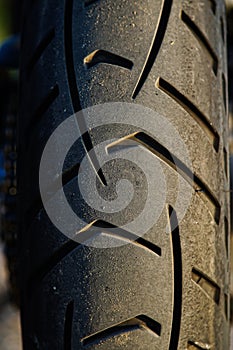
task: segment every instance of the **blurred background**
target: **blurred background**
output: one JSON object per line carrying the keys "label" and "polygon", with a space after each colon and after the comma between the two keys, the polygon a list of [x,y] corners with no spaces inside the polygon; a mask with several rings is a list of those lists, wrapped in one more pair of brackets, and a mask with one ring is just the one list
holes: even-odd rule
{"label": "blurred background", "polygon": [[[7,263],[5,257],[16,253],[15,239],[16,229],[15,230],[16,218],[11,214],[16,204],[16,182],[15,175],[16,157],[14,139],[17,105],[17,84],[18,78],[17,63],[18,59],[17,54],[17,36],[15,43],[16,55],[13,51],[11,55],[14,59],[5,70],[4,54],[0,54],[0,150],[0,235],[1,239],[0,244],[0,350],[21,350],[20,319],[18,309],[13,300],[17,300],[13,294],[14,287],[17,281],[9,277],[9,271],[13,272],[13,275],[16,274],[16,264],[13,258],[10,267]],[[0,0],[0,44],[8,38],[18,33],[22,19],[20,15],[22,9],[20,9],[22,1],[12,0]],[[8,249],[3,243],[3,239],[7,243]]]}
{"label": "blurred background", "polygon": [[[17,264],[12,257],[16,249],[15,242],[16,226],[16,219],[12,214],[12,209],[16,204],[16,182],[15,173],[16,163],[15,134],[17,107],[17,88],[18,74],[17,65],[18,59],[17,54],[11,53],[16,58],[9,62],[9,69],[5,70],[4,63],[0,61],[0,151],[0,183],[0,271],[0,350],[22,350],[20,330],[20,318],[17,305],[18,296],[15,293],[16,278],[11,276],[17,276]],[[0,0],[0,44],[13,35],[14,44],[17,53],[18,40],[16,35],[19,31],[21,19],[21,1],[13,0]],[[228,42],[229,97],[230,113],[230,130],[229,134],[231,158],[230,159],[230,166],[233,179],[233,0],[226,0],[227,10]],[[231,303],[231,319],[233,324],[233,231],[231,234],[231,249],[232,253],[231,264],[231,290],[232,294]],[[232,324],[231,337],[231,350],[233,350],[233,326]],[[7,264],[6,260],[6,256],[11,256],[11,265]],[[233,180],[230,188],[233,190]],[[231,196],[233,200],[233,191]]]}

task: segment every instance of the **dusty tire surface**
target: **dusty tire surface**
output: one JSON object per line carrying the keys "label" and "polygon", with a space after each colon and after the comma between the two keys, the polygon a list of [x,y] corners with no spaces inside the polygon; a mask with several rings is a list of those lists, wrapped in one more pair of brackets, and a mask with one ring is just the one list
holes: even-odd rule
{"label": "dusty tire surface", "polygon": [[[27,1],[25,5],[22,43],[18,155],[19,218],[21,257],[22,323],[24,349],[164,349],[215,349],[229,349],[229,201],[228,146],[226,42],[225,10],[223,1],[211,0],[163,0],[114,1],[68,0],[58,3],[53,0]],[[64,166],[64,192],[74,211],[94,226],[97,219],[106,238],[112,225],[116,228],[129,221],[141,211],[147,192],[144,175],[129,162],[112,162],[97,174],[97,187],[107,201],[115,198],[115,186],[121,177],[129,179],[134,184],[134,197],[127,212],[114,216],[102,214],[85,205],[76,183],[80,161],[93,145],[113,138],[119,140],[132,137],[145,151],[145,156],[160,162],[166,178],[166,202],[158,220],[142,237],[122,246],[104,249],[83,245],[69,239],[53,225],[42,204],[39,186],[39,169],[42,153],[50,136],[59,125],[81,109],[109,102],[125,102],[145,106],[165,117],[174,127],[184,141],[192,164],[192,171],[182,161],[175,167],[172,161],[178,152],[176,143],[171,150],[153,138],[150,132],[130,125],[114,125],[91,130],[71,148]],[[190,187],[192,197],[183,219],[179,221],[175,209],[177,180],[180,176]],[[107,184],[102,191],[99,183],[103,175]],[[117,241],[125,242],[120,227]],[[159,205],[154,197],[154,208]]]}

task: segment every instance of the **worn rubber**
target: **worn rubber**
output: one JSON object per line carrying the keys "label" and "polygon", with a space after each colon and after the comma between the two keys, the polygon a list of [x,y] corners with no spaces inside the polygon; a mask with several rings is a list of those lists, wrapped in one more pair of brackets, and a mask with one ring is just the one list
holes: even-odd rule
{"label": "worn rubber", "polygon": [[[190,0],[84,1],[69,0],[58,2],[51,0],[26,0],[25,5],[21,65],[21,88],[18,151],[19,220],[21,255],[22,324],[24,349],[126,349],[161,350],[208,349],[227,350],[229,346],[229,204],[228,192],[229,186],[227,130],[227,97],[226,30],[224,2],[215,0]],[[53,226],[41,204],[39,186],[39,166],[42,153],[48,138],[60,123],[79,110],[96,104],[119,101],[137,103],[153,109],[167,118],[178,131],[185,142],[192,162],[194,180],[191,203],[182,221],[176,223],[174,189],[177,183],[178,171],[169,160],[169,151],[176,156],[176,146],[169,150],[152,138],[150,134],[131,127],[116,127],[94,130],[72,148],[64,165],[64,190],[69,202],[78,215],[83,215],[89,224],[97,219],[105,226],[106,236],[111,225],[117,226],[131,220],[135,213],[140,212],[146,195],[143,174],[130,163],[116,163],[105,166],[99,176],[103,176],[108,184],[102,194],[107,201],[115,197],[115,186],[120,177],[127,177],[135,186],[135,196],[130,209],[116,218],[95,212],[83,203],[76,185],[77,170],[82,158],[90,147],[110,138],[119,139],[137,132],[136,141],[161,161],[166,178],[167,193],[166,204],[158,221],[142,238],[117,248],[101,249],[88,247],[69,240]],[[168,226],[176,227],[166,234]],[[124,240],[119,230],[118,240]]]}

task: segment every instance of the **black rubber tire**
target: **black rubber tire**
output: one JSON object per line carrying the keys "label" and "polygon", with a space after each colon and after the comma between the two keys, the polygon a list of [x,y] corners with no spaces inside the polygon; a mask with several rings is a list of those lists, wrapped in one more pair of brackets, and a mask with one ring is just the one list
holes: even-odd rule
{"label": "black rubber tire", "polygon": [[[161,350],[210,349],[225,350],[229,348],[229,211],[228,146],[226,42],[224,0],[139,0],[135,1],[73,0],[56,1],[52,0],[26,1],[22,39],[21,81],[18,151],[19,218],[21,257],[22,326],[24,349],[157,349]],[[109,138],[120,138],[139,131],[137,141],[161,158],[167,185],[167,202],[157,223],[136,244],[132,243],[117,248],[101,249],[87,247],[70,240],[54,227],[43,208],[39,188],[39,166],[43,150],[48,139],[57,126],[78,110],[94,105],[114,101],[137,103],[150,108],[165,116],[174,126],[184,140],[192,162],[194,178],[191,202],[183,219],[169,235],[165,234],[174,203],[173,192],[178,175],[169,162],[169,154],[161,145],[158,151],[151,135],[131,127],[94,130],[72,149],[64,166],[66,177],[64,187],[67,198],[78,215],[84,215],[89,223],[94,221],[96,213],[82,205],[76,186],[77,168],[91,141],[94,145]],[[134,184],[143,180],[143,175],[135,171],[129,163],[104,167],[103,175],[113,185],[122,177],[128,176]],[[129,213],[120,217],[127,221],[142,209],[135,199]],[[134,190],[143,203],[147,190],[143,183]],[[113,186],[106,186],[103,196],[110,201],[114,196]],[[84,58],[97,50],[106,50],[94,56],[91,67],[89,56],[84,65]],[[117,225],[115,221],[104,215],[97,219]],[[176,146],[170,152],[176,155]],[[110,56],[109,52],[119,56]]]}

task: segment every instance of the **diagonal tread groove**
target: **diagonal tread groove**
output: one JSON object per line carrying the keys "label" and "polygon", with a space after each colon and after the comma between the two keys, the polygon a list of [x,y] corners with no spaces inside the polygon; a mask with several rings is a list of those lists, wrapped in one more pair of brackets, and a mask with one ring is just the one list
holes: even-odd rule
{"label": "diagonal tread groove", "polygon": [[189,29],[197,39],[201,45],[205,50],[211,58],[213,62],[212,67],[214,74],[217,75],[218,69],[218,60],[217,56],[204,35],[198,27],[188,15],[182,10],[181,13],[181,17],[182,21],[186,24]]}
{"label": "diagonal tread groove", "polygon": [[32,118],[32,122],[30,126],[30,128],[38,122],[43,114],[46,112],[56,99],[59,95],[59,87],[57,83],[56,85],[52,87],[39,106],[33,114]]}
{"label": "diagonal tread groove", "polygon": [[82,238],[82,242],[84,242],[88,239],[92,238],[94,234],[100,230],[106,234],[110,235],[114,238],[118,238],[139,246],[144,249],[147,249],[159,256],[161,256],[161,248],[149,241],[132,233],[110,223],[102,220],[94,220],[93,222],[89,224],[83,229],[77,233],[76,237],[81,238]]}
{"label": "diagonal tread groove", "polygon": [[216,15],[216,6],[217,8],[216,1],[214,0],[209,0],[210,2],[211,9],[214,15]]}
{"label": "diagonal tread groove", "polygon": [[156,86],[161,90],[168,95],[181,106],[184,110],[188,112],[200,126],[208,136],[211,140],[216,151],[218,151],[219,147],[219,139],[220,139],[219,135],[215,129],[207,118],[189,99],[181,93],[173,86],[168,82],[163,79],[164,78],[159,77],[156,82]]}
{"label": "diagonal tread groove", "polygon": [[[76,164],[75,164],[71,167],[63,172],[62,177],[62,185],[63,187],[71,181],[76,177],[77,177],[80,171],[80,164],[78,163]],[[26,217],[30,217],[34,218],[40,211],[44,209],[43,203],[41,197],[42,196],[38,196],[31,205],[29,210],[28,211],[27,210]],[[47,201],[52,198],[53,195],[58,191],[62,189],[61,184],[61,178],[59,177],[52,183],[51,187],[46,188],[47,196],[46,201],[47,199]],[[45,195],[45,190],[44,193]]]}
{"label": "diagonal tread groove", "polygon": [[39,106],[37,108],[33,113],[25,132],[26,142],[26,148],[28,149],[30,145],[30,143],[32,136],[32,131],[40,121],[42,117],[48,110],[58,97],[60,92],[58,84],[55,84],[43,99]]}
{"label": "diagonal tread groove", "polygon": [[192,279],[195,283],[199,285],[202,290],[212,299],[214,300],[216,304],[219,304],[220,300],[220,287],[213,281],[208,277],[201,272],[194,268],[192,270]]}
{"label": "diagonal tread groove", "polygon": [[181,161],[158,142],[145,133],[141,132],[134,136],[134,140],[139,142],[149,150],[161,159],[170,166],[182,176],[187,182],[191,184],[199,195],[203,194],[214,207],[215,209],[214,217],[217,224],[219,223],[220,211],[220,205],[217,200],[200,178],[199,178]]}
{"label": "diagonal tread groove", "polygon": [[27,68],[28,74],[30,73],[35,65],[42,55],[45,50],[49,45],[51,43],[55,36],[55,29],[53,28],[51,28],[43,38],[36,48],[35,51],[32,56],[28,63]]}
{"label": "diagonal tread groove", "polygon": [[[30,286],[37,282],[43,279],[56,265],[73,251],[77,248],[81,246],[86,240],[91,238],[96,230],[95,228],[101,228],[105,233],[109,233],[109,230],[113,229],[117,229],[119,231],[119,235],[115,234],[113,235],[122,239],[126,238],[129,242],[134,243],[134,242],[144,248],[148,249],[157,255],[161,257],[161,248],[150,242],[144,239],[111,224],[101,220],[93,221],[95,226],[94,230],[88,230],[86,236],[85,234],[82,240],[82,243],[72,240],[70,240],[64,244],[57,250],[53,254],[36,272],[34,272],[30,279]],[[92,227],[90,224],[87,226]]]}
{"label": "diagonal tread groove", "polygon": [[72,240],[69,240],[54,252],[47,260],[46,262],[35,271],[29,279],[29,284],[33,289],[33,285],[37,284],[40,281],[44,278],[45,278],[48,273],[62,260],[77,248],[81,246],[81,244]]}
{"label": "diagonal tread groove", "polygon": [[99,1],[100,0],[85,0],[84,3],[84,7],[87,7]]}
{"label": "diagonal tread groove", "polygon": [[77,118],[77,122],[82,138],[84,146],[87,152],[92,151],[89,155],[89,159],[95,170],[101,183],[105,186],[107,185],[105,177],[100,166],[95,152],[93,152],[93,146],[90,134],[87,132],[88,128],[87,127],[85,118],[82,112],[82,110],[78,88],[76,78],[76,74],[74,66],[73,47],[73,38],[72,25],[73,21],[71,20],[73,17],[73,4],[74,0],[65,0],[65,17],[64,21],[65,25],[64,33],[65,39],[65,53],[67,76],[72,104],[74,113],[79,112],[79,117]]}
{"label": "diagonal tread groove", "polygon": [[213,348],[208,344],[203,344],[198,342],[190,341],[188,343],[188,347],[187,349],[189,350],[194,349],[203,350],[207,350]]}
{"label": "diagonal tread groove", "polygon": [[132,99],[135,99],[139,93],[143,86],[154,64],[162,44],[166,31],[169,19],[173,1],[171,0],[163,0],[163,3],[160,17],[152,42],[146,61],[137,83],[135,87],[132,95]]}
{"label": "diagonal tread groove", "polygon": [[90,54],[84,58],[84,63],[88,69],[91,68],[100,63],[102,63],[114,65],[131,70],[133,67],[133,62],[130,60],[121,56],[105,50],[100,50],[100,49],[94,51]]}
{"label": "diagonal tread groove", "polygon": [[[216,223],[219,224],[221,208],[219,202],[211,192],[207,185],[198,177],[179,159],[161,144],[156,140],[144,132],[139,132],[127,136],[122,139],[118,140],[118,144],[123,140],[130,139],[135,141],[139,143],[168,165],[182,176],[194,189],[199,196],[205,198],[209,209],[214,218]],[[115,141],[114,146],[109,147],[114,147],[116,143]]]}
{"label": "diagonal tread groove", "polygon": [[68,169],[63,172],[62,177],[62,183],[63,187],[71,181],[76,177],[77,177],[81,169],[80,166],[80,164],[78,163],[74,165]]}
{"label": "diagonal tread groove", "polygon": [[145,315],[139,315],[135,317],[123,322],[96,333],[92,335],[87,336],[82,339],[83,346],[86,347],[92,345],[97,345],[102,342],[117,336],[134,331],[139,330],[145,330],[148,332],[152,333],[156,336],[161,336],[161,324],[156,321]]}

